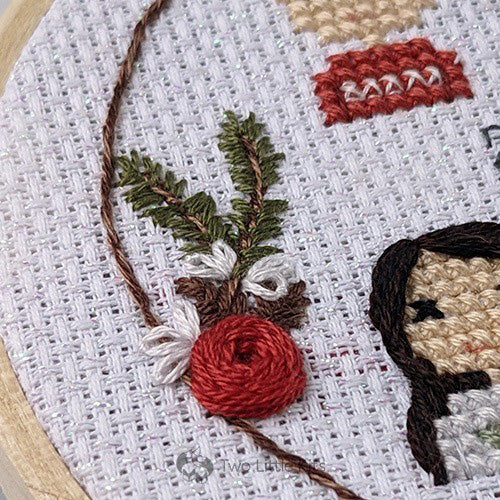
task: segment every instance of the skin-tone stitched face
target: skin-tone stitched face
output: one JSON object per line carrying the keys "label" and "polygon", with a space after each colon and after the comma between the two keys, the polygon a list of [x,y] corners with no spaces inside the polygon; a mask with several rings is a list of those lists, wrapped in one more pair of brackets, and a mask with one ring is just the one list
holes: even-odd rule
{"label": "skin-tone stitched face", "polygon": [[455,374],[474,371],[486,371],[493,381],[500,382],[500,259],[486,259],[480,258],[464,259],[452,258],[446,255],[424,251],[413,270],[408,283],[405,331],[415,354],[431,361],[436,367],[438,373],[451,373]]}

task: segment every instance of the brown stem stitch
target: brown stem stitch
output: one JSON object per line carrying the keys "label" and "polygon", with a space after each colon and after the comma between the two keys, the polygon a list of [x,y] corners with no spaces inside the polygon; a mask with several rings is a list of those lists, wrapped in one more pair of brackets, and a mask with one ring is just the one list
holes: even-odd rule
{"label": "brown stem stitch", "polygon": [[[182,207],[182,200],[178,197],[172,192],[167,189],[161,182],[158,182],[157,185],[152,186],[151,189],[152,191],[162,197],[164,201],[168,205],[173,206]],[[194,215],[189,213],[185,210],[181,211],[183,217],[188,221],[194,224],[202,233],[206,234],[207,230],[205,226],[198,217]],[[144,173],[144,178],[149,181],[151,180],[150,176]]]}
{"label": "brown stem stitch", "polygon": [[[157,187],[152,187],[152,191],[162,197],[168,205],[177,206],[182,206],[182,201],[172,193],[167,190],[161,186],[155,186]],[[194,224],[202,233],[206,234],[207,230],[204,224],[200,220],[197,216],[191,214],[184,210],[182,210],[182,216],[188,221]]]}
{"label": "brown stem stitch", "polygon": [[233,315],[242,315],[248,312],[248,304],[246,294],[241,292],[234,280],[228,280],[223,282],[218,286],[211,282],[198,278],[181,278],[176,281],[176,293],[195,300],[196,307],[200,320],[201,329],[206,330],[211,328],[218,322],[227,317]]}
{"label": "brown stem stitch", "polygon": [[[132,297],[137,304],[148,327],[152,328],[160,325],[161,321],[152,310],[148,295],[141,285],[123,249],[121,240],[115,228],[113,206],[111,200],[114,172],[114,160],[113,149],[117,121],[123,96],[131,77],[134,65],[145,37],[146,27],[154,21],[162,10],[169,4],[169,0],[156,0],[147,10],[142,18],[136,25],[127,54],[120,68],[118,77],[113,92],[103,130],[103,147],[102,176],[100,189],[102,206],[101,213],[108,241],[119,270],[125,281]],[[227,423],[247,434],[256,444],[288,465],[295,470],[304,472],[314,481],[336,492],[341,499],[356,499],[360,497],[337,483],[331,475],[307,463],[303,458],[281,449],[278,445],[258,431],[253,425],[243,420],[224,418]],[[197,282],[197,290],[187,288],[198,301],[204,301],[204,305],[207,309],[207,317],[210,317],[208,298],[220,293],[225,293],[232,298],[225,304],[234,310],[245,309],[243,299],[239,298],[237,283],[232,282],[221,292],[208,287],[203,287]],[[189,376],[184,376],[183,380],[189,384]],[[189,283],[185,282],[177,285],[188,287]],[[291,319],[298,314],[290,314]]]}
{"label": "brown stem stitch", "polygon": [[412,392],[411,404],[407,417],[407,435],[413,454],[423,469],[434,475],[435,484],[440,485],[448,482],[444,461],[436,441],[435,419],[449,414],[447,403],[449,394],[474,389],[482,389],[491,386],[491,380],[487,373],[479,371],[456,374],[438,374],[435,367],[431,361],[415,355],[404,329],[407,284],[412,271],[422,250],[442,253],[453,257],[466,258],[480,257],[489,258],[500,258],[500,224],[472,222],[463,225],[453,226],[426,234],[414,240],[400,240],[386,249],[375,266],[372,277],[372,292],[370,298],[370,317],[374,325],[380,332],[388,353],[410,381]]}
{"label": "brown stem stitch", "polygon": [[301,457],[282,450],[275,442],[263,434],[250,424],[244,420],[233,418],[229,418],[225,420],[238,429],[250,436],[254,442],[256,444],[278,458],[282,462],[296,472],[307,474],[312,480],[330,489],[334,490],[340,499],[349,500],[362,500],[362,498],[346,488],[341,486],[333,479],[331,475],[324,471],[314,467]]}
{"label": "brown stem stitch", "polygon": [[255,177],[255,182],[253,191],[250,198],[251,211],[249,213],[247,217],[247,228],[250,230],[243,233],[240,243],[240,249],[245,250],[252,246],[252,239],[250,235],[251,230],[254,229],[257,223],[257,217],[262,208],[264,196],[267,190],[263,185],[262,178],[262,170],[257,152],[256,142],[250,141],[246,137],[242,137],[241,140],[245,147],[250,165]]}
{"label": "brown stem stitch", "polygon": [[290,285],[287,295],[275,301],[268,301],[256,296],[256,306],[250,313],[268,320],[270,320],[287,331],[301,326],[306,315],[306,309],[310,304],[310,300],[303,296],[306,286],[305,282],[301,281]]}

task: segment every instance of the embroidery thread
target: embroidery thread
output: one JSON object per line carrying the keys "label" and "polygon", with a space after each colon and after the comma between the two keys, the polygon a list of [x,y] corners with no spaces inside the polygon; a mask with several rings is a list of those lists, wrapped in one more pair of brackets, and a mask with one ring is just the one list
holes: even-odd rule
{"label": "embroidery thread", "polygon": [[[180,249],[187,254],[188,273],[193,277],[177,280],[177,291],[196,304],[184,300],[176,304],[173,313],[176,330],[157,325],[143,340],[144,351],[158,359],[154,373],[155,382],[172,383],[189,369],[193,393],[203,406],[213,414],[229,417],[267,417],[284,409],[301,395],[305,387],[305,374],[300,352],[284,329],[299,328],[310,300],[296,293],[305,291],[305,284],[297,283],[294,268],[275,246],[263,245],[266,241],[281,234],[281,216],[288,206],[287,200],[267,199],[267,190],[279,179],[278,168],[285,155],[275,152],[269,138],[263,134],[264,125],[257,122],[252,112],[246,120],[241,120],[232,112],[227,112],[218,145],[231,165],[230,172],[240,196],[230,201],[235,212],[218,216],[216,202],[204,191],[185,198],[186,181],[177,179],[173,172],[164,170],[160,164],[135,152],[115,159],[119,175],[118,186],[126,187],[125,198],[142,216],[150,216],[156,225],[172,230],[174,237],[189,242]],[[288,298],[289,289],[293,286],[294,293]],[[294,321],[282,322],[286,315]]]}
{"label": "embroidery thread", "polygon": [[290,18],[298,31],[311,31],[319,33],[319,41],[323,45],[333,42],[344,42],[354,38],[363,40],[368,46],[372,46],[383,43],[385,35],[392,30],[400,30],[420,23],[420,12],[425,8],[435,7],[435,0],[358,0],[354,2],[347,0],[278,0],[287,6]]}
{"label": "embroidery thread", "polygon": [[[410,382],[412,394],[407,423],[407,437],[414,456],[423,469],[432,474],[436,485],[446,484],[459,468],[467,467],[467,456],[460,458],[463,451],[453,452],[457,439],[450,437],[447,445],[443,440],[448,440],[447,422],[455,422],[453,415],[461,412],[455,404],[467,391],[478,395],[476,399],[484,398],[492,383],[499,382],[500,356],[500,331],[498,327],[498,316],[500,269],[500,225],[492,222],[472,222],[435,231],[413,240],[402,240],[387,248],[378,261],[373,272],[369,314],[374,326],[379,330],[388,353]],[[416,301],[423,303],[435,302],[441,314],[421,315],[415,323],[418,313],[414,307]],[[497,397],[495,413],[500,414],[499,401]],[[478,468],[484,472],[491,466],[484,464]],[[498,392],[495,384],[493,391]]]}
{"label": "embroidery thread", "polygon": [[451,394],[448,400],[448,407],[449,415],[442,417],[435,422],[437,433],[437,443],[444,460],[449,479],[454,480],[460,479],[465,480],[483,476],[493,476],[500,473],[500,445],[498,432],[500,425],[500,385],[496,384],[488,390],[471,390],[463,393]]}
{"label": "embroidery thread", "polygon": [[409,110],[420,105],[431,106],[439,102],[451,102],[458,97],[472,98],[473,95],[456,53],[449,51],[437,51],[426,39],[415,39],[408,42],[376,47],[365,51],[353,51],[327,58],[330,64],[328,71],[316,75],[312,78],[316,81],[315,93],[321,100],[320,109],[326,113],[325,126],[339,122],[349,123],[358,118],[370,118],[377,114],[390,114],[399,109]]}
{"label": "embroidery thread", "polygon": [[295,401],[303,392],[306,382],[301,353],[286,331],[267,320],[251,316],[231,316],[219,322],[209,330],[203,333],[195,344],[191,356],[191,384],[194,395],[203,406],[212,413],[229,417],[262,418],[277,413]]}
{"label": "embroidery thread", "polygon": [[[500,449],[500,420],[496,422],[490,425],[483,430],[479,431],[478,434],[481,440],[489,444],[497,449]],[[500,415],[499,418],[500,419]]]}
{"label": "embroidery thread", "polygon": [[[101,214],[108,242],[118,269],[123,277],[131,296],[138,306],[147,327],[153,330],[163,324],[153,311],[148,295],[141,285],[124,251],[121,239],[115,227],[114,208],[111,199],[115,170],[114,144],[117,122],[124,93],[127,88],[148,27],[168,4],[169,0],[156,0],[150,6],[135,27],[132,39],[114,87],[103,129],[103,152],[101,186]],[[249,206],[245,203],[235,210],[240,213],[232,223],[237,224],[244,220],[247,237],[242,239],[238,249],[243,256],[234,279],[225,280],[216,290],[213,283],[199,277],[189,278],[182,283],[178,283],[178,287],[185,287],[185,295],[194,294],[198,313],[202,302],[207,306],[200,318],[200,331],[202,327],[202,315],[207,326],[217,312],[212,310],[209,293],[226,300],[226,312],[239,307],[243,299],[233,300],[238,287],[234,287],[235,280],[246,273],[245,265],[249,267],[261,258],[276,253],[260,245],[265,234],[274,234],[279,226],[279,217],[275,214],[284,211],[283,205],[266,208],[273,213],[264,222],[257,217],[265,212],[263,197],[265,193],[265,184],[275,182],[270,168],[268,178],[262,177]],[[277,458],[293,471],[306,474],[310,479],[334,491],[341,499],[360,499],[358,495],[337,483],[329,473],[314,466],[301,457],[284,450],[250,423],[240,418],[232,417],[222,417],[227,424],[249,436],[255,444]],[[196,207],[181,207],[183,201],[173,203],[175,210],[168,215],[167,220],[172,219],[180,238],[184,222],[189,225],[188,240],[196,239],[194,244],[201,253],[209,253],[208,239],[215,239],[215,233],[205,226],[201,216],[208,216],[224,234],[224,238],[228,237],[212,209],[212,202],[200,195],[201,202],[209,212],[197,213]],[[308,301],[302,295],[304,284],[300,282],[290,285],[288,295],[269,302],[259,296],[255,296],[255,309],[260,310],[259,316],[265,320],[267,314],[274,318],[274,324],[283,328],[301,323]],[[250,179],[243,172],[241,161],[246,167],[250,163],[255,175],[257,166],[250,160],[259,149],[244,159],[237,152],[232,159],[237,164],[232,175],[243,176],[235,181],[243,188]],[[199,339],[196,319],[180,337],[184,337],[181,344],[189,349],[194,338]],[[160,195],[163,203],[163,193],[157,192],[145,202],[144,208],[159,208]],[[171,190],[178,200],[183,192],[183,185],[165,176],[164,181],[174,182]],[[176,336],[178,331],[155,331],[156,336]],[[184,369],[177,359],[172,359],[181,373]],[[186,373],[182,378],[187,385],[192,384]],[[166,361],[166,369],[169,376],[175,377]],[[199,253],[192,247],[183,250],[189,253]],[[264,142],[260,146],[269,153],[269,145]],[[161,378],[163,365],[156,371]],[[210,249],[213,253],[213,244],[221,238],[216,238]],[[275,156],[270,162],[280,161]],[[248,149],[244,143],[243,150],[247,153]],[[225,266],[222,272],[226,272],[229,266]],[[154,338],[153,347],[158,347]],[[186,319],[189,311],[185,307]],[[238,152],[243,149],[238,144]],[[197,231],[191,231],[194,225]],[[212,254],[215,260],[219,256]],[[225,302],[220,300],[216,304]]]}

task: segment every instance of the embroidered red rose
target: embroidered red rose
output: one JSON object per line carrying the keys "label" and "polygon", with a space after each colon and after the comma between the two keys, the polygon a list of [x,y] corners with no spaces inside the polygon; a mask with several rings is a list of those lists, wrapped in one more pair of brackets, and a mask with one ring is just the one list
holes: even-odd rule
{"label": "embroidered red rose", "polygon": [[197,338],[191,353],[191,384],[194,395],[203,406],[213,414],[229,417],[263,418],[279,412],[297,399],[305,389],[306,379],[301,353],[289,334],[270,321],[252,316],[230,316],[203,333]]}

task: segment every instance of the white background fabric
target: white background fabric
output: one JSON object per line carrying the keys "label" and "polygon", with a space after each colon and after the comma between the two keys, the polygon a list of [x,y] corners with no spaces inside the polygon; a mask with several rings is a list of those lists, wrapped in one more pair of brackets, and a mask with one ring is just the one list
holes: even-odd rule
{"label": "white background fabric", "polygon": [[[282,182],[272,193],[289,198],[291,206],[279,244],[296,260],[312,301],[308,326],[293,334],[306,359],[309,380],[305,396],[281,415],[257,423],[266,434],[307,459],[323,462],[339,481],[367,498],[492,498],[499,493],[498,477],[455,482],[437,489],[412,457],[404,435],[409,393],[407,382],[389,358],[367,316],[371,270],[382,250],[397,240],[456,223],[474,220],[496,220],[499,208],[498,173],[493,164],[496,149],[488,151],[478,128],[500,122],[498,104],[498,2],[494,0],[441,0],[439,9],[424,11],[424,25],[389,37],[402,42],[417,36],[427,36],[437,48],[458,50],[476,98],[324,128],[310,76],[327,68],[325,57],[362,44],[318,46],[315,33],[294,35],[285,8],[269,0],[174,0],[172,8],[163,14],[148,39],[123,110],[117,152],[139,147],[189,179],[191,192],[206,188],[225,210],[234,191],[215,137],[223,110],[254,111],[267,125],[276,148],[286,153]],[[133,28],[148,0],[57,0],[18,62],[0,105],[0,273],[1,333],[24,389],[38,417],[74,475],[94,498],[308,498],[331,494],[301,475],[252,471],[246,474],[230,471],[223,464],[264,461],[264,453],[216,418],[208,418],[185,386],[154,388],[151,383],[151,361],[137,350],[145,329],[103,242],[98,193],[102,125],[113,84]],[[169,234],[154,229],[150,221],[138,218],[118,195],[118,224],[130,255],[162,318],[169,324],[173,280],[183,275],[178,247]],[[194,446],[214,463],[215,470],[205,485],[190,484],[176,471],[175,457]]]}

